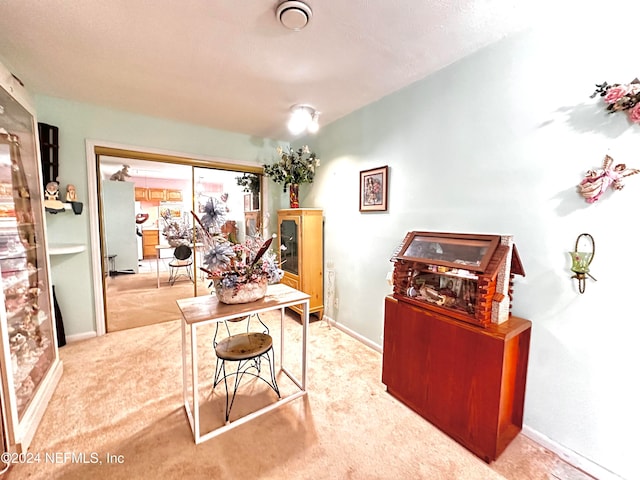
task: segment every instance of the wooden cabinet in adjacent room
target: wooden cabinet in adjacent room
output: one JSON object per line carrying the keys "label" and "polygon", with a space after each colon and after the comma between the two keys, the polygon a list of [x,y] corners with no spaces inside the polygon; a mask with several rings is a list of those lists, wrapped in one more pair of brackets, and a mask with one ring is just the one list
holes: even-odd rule
{"label": "wooden cabinet in adjacent room", "polygon": [[181,202],[183,199],[182,191],[180,190],[176,190],[169,189],[165,190],[165,199],[166,201],[177,202]]}
{"label": "wooden cabinet in adjacent room", "polygon": [[143,258],[146,259],[157,258],[157,252],[155,246],[159,244],[159,230],[155,229],[143,229],[142,233],[143,233],[142,241],[143,251]]}
{"label": "wooden cabinet in adjacent room", "polygon": [[382,380],[391,394],[488,463],[495,460],[522,428],[531,326],[531,321],[511,316],[506,322],[481,328],[389,296],[385,300],[385,315]]}
{"label": "wooden cabinet in adjacent room", "polygon": [[147,201],[148,199],[148,189],[143,187],[135,187],[135,201]]}
{"label": "wooden cabinet in adjacent room", "polygon": [[163,201],[180,202],[183,200],[183,194],[181,190],[171,189],[155,188],[135,187],[135,200],[140,201],[159,202]]}
{"label": "wooden cabinet in adjacent room", "polygon": [[[281,282],[310,295],[309,313],[315,313],[322,320],[323,312],[323,214],[322,209],[301,208],[278,210],[278,238],[281,267],[284,271],[284,276]],[[291,308],[301,314],[301,309],[296,306]]]}
{"label": "wooden cabinet in adjacent room", "polygon": [[165,190],[161,188],[149,188],[148,191],[148,200],[151,201],[164,201],[165,199]]}

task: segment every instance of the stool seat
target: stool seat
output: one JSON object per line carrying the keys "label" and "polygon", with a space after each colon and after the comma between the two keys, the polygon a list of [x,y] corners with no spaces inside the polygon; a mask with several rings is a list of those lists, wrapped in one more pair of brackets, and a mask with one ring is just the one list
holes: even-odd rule
{"label": "stool seat", "polygon": [[[226,398],[225,423],[229,424],[231,410],[242,378],[246,375],[253,377],[265,383],[281,398],[275,375],[275,367],[273,349],[273,339],[269,334],[269,330],[257,313],[255,316],[264,329],[262,332],[254,332],[250,326],[251,315],[243,318],[246,322],[246,330],[242,333],[232,334],[228,321],[224,322],[228,336],[218,341],[218,328],[220,324],[216,322],[216,328],[213,339],[213,345],[216,357],[216,365],[213,386],[214,391],[219,383],[224,382]],[[261,376],[261,367],[263,358],[268,365],[270,374],[268,378]],[[234,371],[227,371],[227,365],[230,361],[236,363]]]}
{"label": "stool seat", "polygon": [[226,338],[217,343],[215,350],[216,354],[220,359],[230,361],[237,361],[249,359],[262,355],[271,349],[273,344],[272,338],[269,334],[254,332],[248,332],[235,335]]}

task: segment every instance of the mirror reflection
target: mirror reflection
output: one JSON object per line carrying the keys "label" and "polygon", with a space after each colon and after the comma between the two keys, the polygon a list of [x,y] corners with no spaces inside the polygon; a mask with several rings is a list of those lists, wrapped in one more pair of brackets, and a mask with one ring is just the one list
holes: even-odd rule
{"label": "mirror reflection", "polygon": [[197,238],[194,215],[212,233],[223,233],[231,240],[243,242],[246,237],[260,232],[261,224],[260,191],[261,175],[239,171],[231,171],[180,164],[100,156],[99,163],[101,186],[100,204],[102,223],[101,234],[106,325],[108,332],[179,319],[180,314],[174,300],[185,297],[210,294],[209,283],[201,269],[203,256],[202,239]]}

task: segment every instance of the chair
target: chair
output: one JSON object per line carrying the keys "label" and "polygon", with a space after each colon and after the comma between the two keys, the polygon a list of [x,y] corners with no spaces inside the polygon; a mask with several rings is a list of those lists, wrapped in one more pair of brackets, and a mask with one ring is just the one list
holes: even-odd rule
{"label": "chair", "polygon": [[[217,323],[213,340],[213,346],[216,356],[216,366],[213,384],[213,391],[223,380],[225,385],[226,402],[225,413],[225,423],[228,424],[232,407],[241,381],[244,375],[250,375],[263,381],[281,398],[275,375],[275,369],[273,349],[273,340],[269,333],[268,328],[256,313],[257,319],[262,326],[261,332],[250,331],[251,316],[225,321],[227,335],[224,339],[217,341],[218,331],[222,323]],[[232,335],[228,322],[239,322],[247,320],[246,331]],[[270,378],[266,379],[260,375],[263,357],[268,362],[270,373]],[[236,362],[236,368],[227,373],[227,362]],[[232,392],[229,386],[229,381],[233,382]]]}
{"label": "chair", "polygon": [[[169,283],[172,286],[180,275],[188,276],[188,278],[193,282],[192,269],[193,260],[192,255],[192,249],[186,245],[180,245],[174,249],[173,258],[168,264],[170,268]],[[182,267],[185,271],[185,273],[181,274],[180,270]]]}

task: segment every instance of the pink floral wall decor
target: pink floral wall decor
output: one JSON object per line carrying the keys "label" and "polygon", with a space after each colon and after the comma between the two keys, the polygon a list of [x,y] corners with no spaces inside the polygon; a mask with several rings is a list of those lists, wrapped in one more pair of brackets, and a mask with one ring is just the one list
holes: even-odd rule
{"label": "pink floral wall decor", "polygon": [[640,80],[636,78],[628,84],[609,84],[605,82],[601,84],[596,84],[596,89],[590,98],[600,95],[606,104],[606,108],[609,113],[613,113],[619,111],[624,111],[627,115],[630,121],[634,123],[640,123]]}

